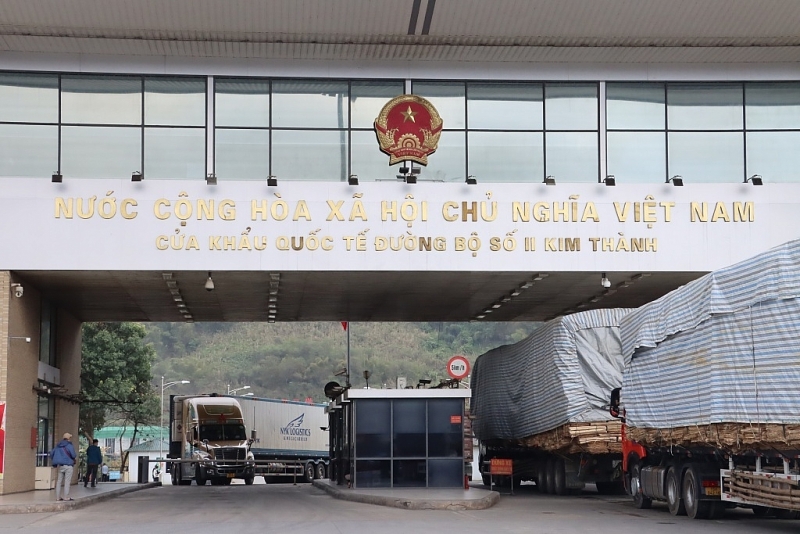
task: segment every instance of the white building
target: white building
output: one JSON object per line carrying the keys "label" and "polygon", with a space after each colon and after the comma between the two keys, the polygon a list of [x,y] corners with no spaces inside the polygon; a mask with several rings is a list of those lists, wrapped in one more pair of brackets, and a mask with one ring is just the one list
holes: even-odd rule
{"label": "white building", "polygon": [[[541,320],[592,307],[638,306],[706,272],[740,260],[796,237],[800,221],[800,65],[796,21],[800,19],[800,4],[793,0],[668,2],[651,0],[498,0],[480,3],[457,0],[302,0],[282,1],[130,0],[4,0],[0,30],[0,221],[4,242],[0,264],[0,360],[1,494],[33,489],[36,467],[64,431],[77,434],[81,321],[389,321]],[[389,156],[380,151],[373,124],[392,97],[408,93],[428,99],[443,120],[438,146],[425,167],[406,163],[388,166]],[[404,121],[415,123],[420,108],[407,108]]]}

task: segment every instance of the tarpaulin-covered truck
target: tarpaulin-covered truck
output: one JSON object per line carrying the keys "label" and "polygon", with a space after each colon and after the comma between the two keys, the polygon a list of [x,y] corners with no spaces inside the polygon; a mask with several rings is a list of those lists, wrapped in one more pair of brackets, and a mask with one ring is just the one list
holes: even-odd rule
{"label": "tarpaulin-covered truck", "polygon": [[490,484],[489,464],[492,458],[512,459],[512,475],[499,483],[535,481],[541,491],[562,495],[582,489],[586,482],[594,482],[600,492],[609,493],[621,489],[621,423],[610,415],[607,408],[609,392],[621,385],[623,362],[618,326],[628,309],[599,309],[574,314],[549,321],[527,338],[515,344],[496,348],[477,358],[471,378],[472,394],[470,408],[474,434],[480,441],[480,468],[484,484]]}
{"label": "tarpaulin-covered truck", "polygon": [[654,500],[666,500],[671,514],[702,518],[716,517],[730,506],[747,506],[760,515],[775,512],[780,516],[795,517],[800,509],[800,472],[797,459],[800,455],[800,241],[793,241],[741,263],[712,272],[623,317],[620,328],[626,365],[621,393],[611,396],[612,410],[625,418],[623,451],[626,483],[636,505],[644,509]]}
{"label": "tarpaulin-covered truck", "polygon": [[190,485],[193,480],[199,485],[205,485],[208,480],[213,485],[229,485],[234,478],[243,479],[247,485],[253,484],[255,473],[255,462],[249,446],[255,436],[248,437],[240,405],[236,398],[213,394],[209,395],[170,396],[169,458],[180,461],[170,463],[171,482],[175,485]]}
{"label": "tarpaulin-covered truck", "polygon": [[324,404],[319,404],[253,397],[237,397],[247,427],[256,431],[257,436],[251,446],[251,452],[256,463],[256,475],[263,476],[266,483],[285,481],[310,481],[320,478],[326,478],[329,464],[328,428],[328,419]]}

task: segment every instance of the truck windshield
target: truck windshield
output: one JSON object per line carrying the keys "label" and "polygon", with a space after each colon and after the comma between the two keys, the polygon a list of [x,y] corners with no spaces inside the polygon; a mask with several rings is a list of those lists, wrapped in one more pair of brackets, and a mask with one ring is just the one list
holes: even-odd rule
{"label": "truck windshield", "polygon": [[235,440],[246,440],[246,431],[244,425],[240,424],[212,424],[210,425],[204,425],[200,426],[200,440],[216,441]]}

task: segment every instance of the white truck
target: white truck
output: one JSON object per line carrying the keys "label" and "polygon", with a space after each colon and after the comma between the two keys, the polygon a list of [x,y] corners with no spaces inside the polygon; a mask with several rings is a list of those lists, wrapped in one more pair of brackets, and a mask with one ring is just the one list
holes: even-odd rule
{"label": "white truck", "polygon": [[245,484],[253,484],[255,473],[255,461],[249,445],[257,438],[255,434],[248,438],[240,404],[236,398],[211,394],[210,395],[170,396],[169,459],[180,461],[170,463],[172,485],[190,485],[193,479],[197,485],[205,485],[208,480],[213,485],[229,485],[234,478],[244,479]]}
{"label": "white truck", "polygon": [[325,412],[325,405],[292,401],[251,397],[236,397],[242,410],[245,425],[254,430],[257,435],[249,448],[256,464],[255,469],[256,475],[263,476],[266,483],[285,481],[303,480],[309,482],[316,478],[326,478],[329,466],[328,417]]}

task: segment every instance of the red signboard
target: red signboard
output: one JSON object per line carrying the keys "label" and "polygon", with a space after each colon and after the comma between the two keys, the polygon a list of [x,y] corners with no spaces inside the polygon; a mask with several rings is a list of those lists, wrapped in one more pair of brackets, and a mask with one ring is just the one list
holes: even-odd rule
{"label": "red signboard", "polygon": [[490,471],[491,475],[504,475],[508,476],[512,475],[513,469],[513,463],[512,459],[492,458],[490,461]]}
{"label": "red signboard", "polygon": [[451,415],[450,418],[450,423],[453,424],[461,424],[462,420],[462,417],[459,415]]}

